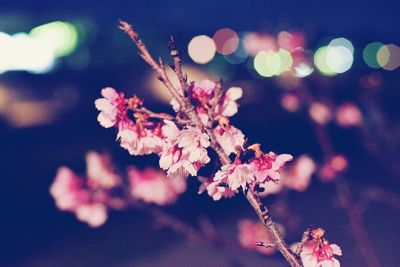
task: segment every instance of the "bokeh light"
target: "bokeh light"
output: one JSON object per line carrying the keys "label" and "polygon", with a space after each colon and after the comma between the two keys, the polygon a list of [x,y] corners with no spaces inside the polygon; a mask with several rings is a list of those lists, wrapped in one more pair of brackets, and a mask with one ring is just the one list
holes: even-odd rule
{"label": "bokeh light", "polygon": [[333,71],[328,67],[327,62],[327,58],[328,46],[324,46],[322,47],[321,47],[315,52],[314,57],[314,63],[317,68],[319,71],[321,73],[326,76],[333,76],[337,74],[337,73]]}
{"label": "bokeh light", "polygon": [[303,78],[308,76],[312,74],[314,70],[309,64],[303,62],[294,67],[294,74],[292,74],[296,77]]}
{"label": "bokeh light", "polygon": [[12,70],[24,70],[35,73],[44,73],[50,70],[54,64],[55,58],[54,52],[48,44],[31,38],[25,33],[17,33],[11,36],[1,32],[0,37],[0,73]]}
{"label": "bokeh light", "polygon": [[350,49],[346,47],[342,46],[328,46],[326,59],[326,63],[330,70],[336,73],[343,73],[350,69],[353,63],[353,55]]}
{"label": "bokeh light", "polygon": [[377,54],[379,50],[384,44],[380,42],[373,42],[371,43],[370,43],[364,48],[363,53],[363,58],[365,62],[369,67],[378,69],[379,68],[381,67],[377,59]]}
{"label": "bokeh light", "polygon": [[262,51],[257,54],[254,60],[254,67],[258,73],[262,76],[267,77],[271,77],[275,75],[279,75],[282,73],[291,69],[293,63],[293,59],[291,55],[287,50],[280,48],[278,52],[270,51]]}
{"label": "bokeh light", "polygon": [[245,48],[244,41],[240,39],[239,38],[239,43],[237,48],[236,51],[228,55],[226,55],[224,56],[226,60],[227,61],[232,64],[239,64],[243,62],[248,58],[248,54],[246,49]]}
{"label": "bokeh light", "polygon": [[54,52],[57,57],[66,56],[70,54],[76,49],[78,42],[78,33],[76,28],[73,24],[66,22],[57,21],[49,23],[36,27],[30,31],[29,36],[34,39],[46,44],[48,46],[53,46]]}
{"label": "bokeh light", "polygon": [[348,39],[344,38],[334,38],[329,44],[330,47],[344,47],[351,51],[352,54],[354,54],[354,47],[352,43]]}
{"label": "bokeh light", "polygon": [[199,64],[205,64],[209,62],[214,58],[216,51],[216,47],[214,42],[211,38],[206,35],[200,35],[192,38],[188,45],[188,53],[191,59],[195,62]]}
{"label": "bokeh light", "polygon": [[276,74],[279,70],[281,65],[281,63],[279,55],[271,51],[265,52],[267,51],[262,51],[258,53],[254,59],[254,67],[258,74],[264,77],[271,77]]}
{"label": "bokeh light", "polygon": [[239,38],[237,33],[231,29],[229,28],[224,28],[219,30],[214,34],[213,39],[215,43],[217,52],[223,55],[228,55],[234,53],[238,47],[239,43]]}
{"label": "bokeh light", "polygon": [[354,59],[353,55],[354,51],[354,47],[350,41],[344,38],[336,38],[331,41],[327,46],[320,47],[314,54],[314,64],[322,74],[328,76],[332,76],[336,74],[343,73],[350,69],[353,63]]}
{"label": "bokeh light", "polygon": [[393,44],[387,44],[389,45],[384,45],[380,47],[377,53],[377,61],[378,63],[383,69],[388,70],[393,70],[399,67],[400,65],[400,48],[397,46]]}
{"label": "bokeh light", "polygon": [[290,52],[284,49],[279,49],[278,54],[280,58],[281,64],[279,72],[276,74],[278,75],[282,73],[290,70],[293,64],[293,60],[292,56]]}

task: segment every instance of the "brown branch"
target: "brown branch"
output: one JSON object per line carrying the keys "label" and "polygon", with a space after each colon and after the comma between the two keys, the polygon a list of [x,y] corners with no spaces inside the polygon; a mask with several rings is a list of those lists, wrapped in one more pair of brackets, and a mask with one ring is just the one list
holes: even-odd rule
{"label": "brown branch", "polygon": [[170,54],[174,61],[173,69],[178,78],[179,82],[180,82],[181,94],[184,95],[184,93],[186,90],[186,79],[183,74],[182,72],[181,63],[182,61],[180,55],[180,51],[176,48],[176,44],[173,36],[171,34],[170,38],[169,45]]}
{"label": "brown branch", "polygon": [[[186,114],[195,126],[204,128],[209,136],[211,141],[211,148],[214,149],[218,156],[222,165],[230,164],[231,161],[219,144],[211,128],[203,126],[199,117],[189,99],[182,96],[171,83],[163,68],[163,66],[156,63],[139,37],[138,33],[134,31],[131,25],[124,21],[120,20],[120,28],[131,37],[139,50],[142,57],[153,69],[156,73],[159,79],[169,91],[173,97],[177,100],[181,107],[181,111]],[[278,249],[289,263],[292,267],[301,267],[302,264],[298,257],[291,251],[271,218],[269,211],[256,194],[250,190],[246,190],[246,192],[243,192],[245,196],[272,237]],[[182,87],[180,91],[183,91]]]}
{"label": "brown branch", "polygon": [[295,253],[299,256],[303,248],[304,244],[304,243],[308,241],[310,237],[310,233],[311,229],[307,229],[303,234],[302,238],[300,242],[297,246]]}
{"label": "brown branch", "polygon": [[256,242],[256,245],[259,246],[267,248],[276,248],[276,244],[272,243],[258,242]]}
{"label": "brown branch", "polygon": [[151,118],[160,119],[165,120],[163,119],[174,121],[181,125],[187,125],[191,123],[189,120],[185,120],[178,117],[174,117],[168,114],[164,113],[157,113],[150,110],[144,107],[140,107],[142,108],[135,110],[145,114],[149,117]]}

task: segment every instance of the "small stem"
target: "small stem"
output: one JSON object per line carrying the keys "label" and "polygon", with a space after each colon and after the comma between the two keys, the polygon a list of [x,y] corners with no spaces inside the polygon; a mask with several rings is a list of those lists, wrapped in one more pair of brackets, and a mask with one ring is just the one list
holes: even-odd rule
{"label": "small stem", "polygon": [[310,233],[310,229],[307,229],[303,234],[301,241],[298,245],[295,252],[296,255],[300,255],[301,252],[303,248],[305,241],[306,243],[309,239]]}
{"label": "small stem", "polygon": [[256,245],[259,246],[267,248],[276,248],[276,245],[273,243],[257,242],[256,241]]}
{"label": "small stem", "polygon": [[171,34],[169,45],[170,54],[174,61],[174,67],[173,69],[179,80],[181,89],[181,94],[183,95],[186,89],[186,79],[183,74],[182,71],[181,64],[182,60],[181,59],[179,50],[176,48],[176,44],[173,36]]}
{"label": "small stem", "polygon": [[150,110],[144,107],[140,107],[142,108],[135,110],[145,114],[151,118],[160,119],[165,120],[163,119],[174,121],[181,125],[187,125],[191,123],[189,120],[185,120],[178,117],[174,117],[168,114],[164,113],[157,113]]}

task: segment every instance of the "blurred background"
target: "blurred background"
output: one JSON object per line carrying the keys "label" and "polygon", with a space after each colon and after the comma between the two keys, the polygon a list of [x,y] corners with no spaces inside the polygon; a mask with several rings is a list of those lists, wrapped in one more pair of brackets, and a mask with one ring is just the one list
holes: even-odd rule
{"label": "blurred background", "polygon": [[[244,94],[239,112],[231,122],[243,131],[251,142],[260,142],[264,149],[295,155],[307,154],[321,164],[325,160],[308,113],[307,101],[321,100],[332,108],[351,101],[363,113],[363,123],[357,127],[343,128],[337,123],[323,123],[336,152],[346,156],[349,168],[343,174],[356,203],[363,201],[362,215],[381,266],[398,266],[399,209],[400,167],[399,139],[400,135],[400,43],[398,1],[238,1],[92,1],[38,1],[2,0],[0,11],[0,134],[1,176],[0,183],[1,211],[0,265],[6,266],[287,266],[280,256],[264,256],[244,251],[236,252],[236,259],[203,242],[187,242],[184,237],[167,229],[154,229],[151,218],[141,211],[112,212],[106,224],[101,228],[93,229],[77,221],[73,215],[58,211],[48,191],[58,167],[64,165],[81,173],[85,173],[84,156],[88,150],[109,152],[121,170],[129,163],[141,167],[158,165],[157,157],[132,157],[115,142],[115,132],[101,127],[96,120],[95,99],[99,97],[101,88],[111,86],[129,95],[134,93],[144,98],[151,110],[170,112],[167,94],[140,58],[130,39],[116,27],[121,17],[134,25],[154,55],[167,59],[169,35],[173,34],[182,53],[189,80],[224,78],[224,86],[242,86]],[[301,238],[302,231],[311,225],[324,227],[327,231],[327,239],[342,246],[343,255],[340,259],[344,266],[365,266],[344,211],[339,207],[334,185],[314,176],[311,185],[305,192],[290,192],[284,195],[286,215],[282,215],[282,222],[291,218],[296,221],[287,229],[289,244]],[[189,188],[176,205],[164,209],[187,223],[195,223],[200,216],[207,216],[220,232],[236,241],[236,226],[240,218],[255,218],[248,203],[241,197],[215,202],[206,195],[197,195],[198,181],[190,178]],[[270,207],[282,201],[282,197],[274,196],[265,199]],[[274,211],[279,221],[283,212],[278,209]],[[305,91],[308,100],[301,102]]]}

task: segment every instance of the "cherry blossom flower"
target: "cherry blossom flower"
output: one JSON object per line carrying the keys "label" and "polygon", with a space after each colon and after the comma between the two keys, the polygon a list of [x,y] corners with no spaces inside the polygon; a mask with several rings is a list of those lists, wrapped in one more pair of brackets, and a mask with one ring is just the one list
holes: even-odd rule
{"label": "cherry blossom flower", "polygon": [[348,102],[343,104],[336,109],[335,114],[335,118],[338,125],[345,128],[350,127],[357,126],[361,125],[363,119],[362,114],[360,110],[357,106],[352,103]]}
{"label": "cherry blossom flower", "polygon": [[196,176],[199,168],[208,163],[210,159],[208,156],[206,148],[210,146],[210,141],[208,135],[197,128],[188,126],[179,131],[179,130],[173,122],[169,121],[164,121],[166,125],[161,128],[166,138],[167,146],[166,144],[160,154],[160,159],[159,163],[161,168],[167,171],[167,176],[181,176],[185,177],[189,175]]}
{"label": "cherry blossom flower", "polygon": [[95,105],[100,112],[97,118],[99,122],[103,127],[108,128],[112,127],[118,124],[119,120],[126,115],[126,109],[124,106],[125,100],[123,94],[118,94],[115,89],[109,87],[105,87],[107,88],[102,89],[101,93],[103,97],[96,100]]}
{"label": "cherry blossom flower", "polygon": [[230,155],[231,153],[235,153],[236,149],[235,151],[236,146],[243,147],[245,141],[245,137],[243,133],[238,129],[232,125],[228,125],[225,127],[218,125],[213,131],[218,142],[221,146],[227,155]]}
{"label": "cherry blossom flower", "polygon": [[111,165],[110,158],[106,155],[102,155],[95,152],[89,152],[86,156],[87,175],[89,184],[93,187],[99,187],[107,189],[110,189],[119,185],[121,181],[121,177],[116,174],[115,173]]}
{"label": "cherry blossom flower", "polygon": [[128,170],[128,176],[130,184],[131,189],[130,191],[133,198],[137,199],[142,200],[147,203],[153,203],[159,205],[166,205],[175,203],[179,195],[183,193],[186,189],[186,181],[184,177],[167,178],[164,172],[149,168],[144,170],[145,171],[140,171],[134,167],[130,167]]}
{"label": "cherry blossom flower", "polygon": [[262,183],[270,181],[278,181],[280,178],[280,170],[285,163],[293,159],[292,155],[286,154],[277,155],[270,151],[268,154],[263,154],[257,157],[250,162],[252,172],[253,172],[257,182]]}
{"label": "cherry blossom flower", "polygon": [[[238,224],[238,238],[240,245],[247,249],[256,251],[263,254],[269,255],[274,253],[277,251],[273,248],[267,248],[260,246],[256,245],[257,242],[273,243],[273,238],[269,235],[267,230],[263,224],[258,221],[254,221],[246,219],[241,219]],[[283,230],[283,226],[277,223],[277,227]]]}
{"label": "cherry blossom flower", "polygon": [[316,171],[316,165],[314,161],[310,157],[306,155],[301,155],[301,156],[296,158],[296,159],[290,167],[286,169],[281,172],[281,180],[284,185],[288,188],[301,192],[305,191],[305,189],[309,186],[311,179],[312,174]]}
{"label": "cherry blossom flower", "polygon": [[232,87],[227,90],[223,96],[222,104],[216,107],[218,112],[217,113],[222,115],[223,116],[230,117],[234,115],[238,112],[238,105],[236,101],[242,97],[243,93],[242,89],[239,87]]}
{"label": "cherry blossom flower", "polygon": [[99,154],[95,152],[89,152],[86,157],[87,171],[87,178],[80,177],[68,168],[64,167],[59,168],[56,176],[50,188],[50,192],[54,199],[58,208],[65,211],[73,212],[79,220],[87,223],[92,227],[97,227],[103,224],[107,219],[107,207],[117,208],[121,208],[123,204],[120,199],[111,197],[110,190],[121,184],[121,177],[115,173],[108,156]]}
{"label": "cherry blossom flower", "polygon": [[225,185],[222,185],[218,182],[214,182],[213,179],[208,179],[205,177],[198,177],[198,178],[201,183],[201,185],[199,189],[198,194],[200,194],[207,190],[208,195],[213,198],[214,202],[219,200],[223,197],[226,198],[230,198],[234,196],[237,192],[237,190],[232,190]]}
{"label": "cherry blossom flower", "polygon": [[324,125],[328,123],[332,118],[332,114],[331,110],[328,106],[328,105],[322,102],[315,102],[311,104],[309,110],[309,114],[312,120],[316,122],[317,124]]}
{"label": "cherry blossom flower", "polygon": [[245,190],[247,182],[250,184],[254,179],[254,175],[249,164],[242,164],[239,162],[233,162],[235,163],[223,165],[220,170],[216,173],[214,178],[214,182],[218,182],[219,184],[224,183],[228,184],[229,188],[232,190],[237,190],[240,186]]}
{"label": "cherry blossom flower", "polygon": [[195,81],[194,86],[191,92],[192,94],[192,98],[197,99],[201,101],[203,100],[207,101],[213,96],[214,90],[216,86],[216,83],[212,81],[206,79],[198,83],[196,82]]}
{"label": "cherry blossom flower", "polygon": [[341,256],[342,252],[339,246],[335,244],[331,244],[327,241],[315,240],[310,240],[312,241],[307,241],[304,245],[302,250],[300,254],[304,267],[340,267],[340,262],[333,256],[336,255]]}
{"label": "cherry blossom flower", "polygon": [[74,211],[77,207],[83,203],[88,201],[89,195],[85,189],[83,188],[81,180],[73,171],[66,167],[60,167],[57,172],[56,176],[50,188],[50,193],[55,200],[57,207],[61,210],[70,211]]}
{"label": "cherry blossom flower", "polygon": [[121,145],[124,149],[128,150],[129,154],[134,155],[147,155],[153,153],[160,153],[164,146],[164,142],[161,133],[160,126],[157,126],[153,129],[141,129],[135,124],[129,122],[120,125],[119,131],[117,135],[117,140],[119,140]]}
{"label": "cherry blossom flower", "polygon": [[108,217],[107,213],[107,209],[105,205],[98,203],[89,203],[81,205],[77,208],[76,212],[76,216],[80,221],[85,222],[90,226],[95,228],[100,226],[104,224],[106,221]]}

